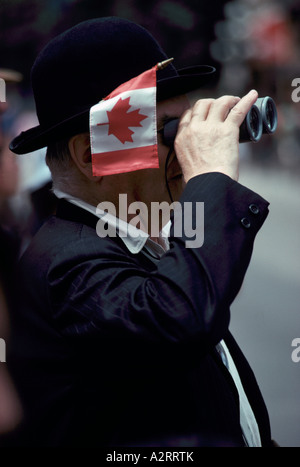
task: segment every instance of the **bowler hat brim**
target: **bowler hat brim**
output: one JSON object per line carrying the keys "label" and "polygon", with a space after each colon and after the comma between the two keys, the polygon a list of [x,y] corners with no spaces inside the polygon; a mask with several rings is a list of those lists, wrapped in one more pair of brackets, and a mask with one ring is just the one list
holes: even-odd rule
{"label": "bowler hat brim", "polygon": [[[10,150],[17,154],[26,154],[47,146],[52,143],[89,130],[89,112],[90,108],[87,108],[81,112],[54,125],[50,126],[39,125],[21,133],[10,142]],[[162,101],[169,98],[188,93],[202,87],[211,79],[215,69],[211,66],[202,65],[193,67],[185,68],[177,71],[178,75],[168,77],[157,81],[157,101]]]}

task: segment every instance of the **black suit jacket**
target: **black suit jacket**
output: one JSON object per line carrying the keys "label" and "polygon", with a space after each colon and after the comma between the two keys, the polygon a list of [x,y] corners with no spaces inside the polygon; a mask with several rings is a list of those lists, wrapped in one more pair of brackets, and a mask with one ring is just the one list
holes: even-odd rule
{"label": "black suit jacket", "polygon": [[266,216],[268,203],[258,195],[222,174],[212,173],[196,177],[188,183],[180,201],[205,202],[205,238],[203,246],[197,249],[185,248],[185,234],[180,238],[170,237],[171,249],[156,263],[143,251],[131,255],[120,238],[99,238],[96,233],[97,218],[83,210],[65,201],[60,201],[57,212],[40,230],[23,256],[20,266],[19,286],[20,308],[13,321],[13,341],[8,359],[25,409],[24,423],[15,435],[15,445],[36,446],[242,446],[243,442],[240,426],[238,395],[232,379],[215,350],[215,345],[224,337],[238,368],[244,387],[257,419],[263,444],[267,447],[271,442],[268,415],[254,376],[245,358],[228,330],[231,304],[240,289],[251,255],[254,239]]}

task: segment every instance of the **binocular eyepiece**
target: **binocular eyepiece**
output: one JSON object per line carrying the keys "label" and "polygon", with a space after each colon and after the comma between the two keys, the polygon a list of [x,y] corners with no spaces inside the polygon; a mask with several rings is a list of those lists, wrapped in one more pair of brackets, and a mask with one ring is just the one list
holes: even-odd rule
{"label": "binocular eyepiece", "polygon": [[[277,111],[275,103],[272,98],[267,96],[267,97],[258,98],[256,102],[249,111],[240,127],[239,143],[250,142],[258,142],[261,138],[263,134],[272,134],[276,131],[278,123]],[[163,130],[163,140],[165,145],[172,146],[174,142],[178,128],[179,123],[179,119],[173,119],[165,124]]]}

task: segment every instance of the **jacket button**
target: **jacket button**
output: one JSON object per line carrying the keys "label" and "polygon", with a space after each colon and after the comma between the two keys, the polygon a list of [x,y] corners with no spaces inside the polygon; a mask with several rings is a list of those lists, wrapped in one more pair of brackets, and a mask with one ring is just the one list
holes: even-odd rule
{"label": "jacket button", "polygon": [[242,226],[247,229],[249,229],[251,227],[251,223],[249,219],[247,218],[242,218],[241,221]]}
{"label": "jacket button", "polygon": [[255,204],[251,204],[249,207],[249,211],[253,214],[256,215],[258,215],[260,211],[259,207]]}

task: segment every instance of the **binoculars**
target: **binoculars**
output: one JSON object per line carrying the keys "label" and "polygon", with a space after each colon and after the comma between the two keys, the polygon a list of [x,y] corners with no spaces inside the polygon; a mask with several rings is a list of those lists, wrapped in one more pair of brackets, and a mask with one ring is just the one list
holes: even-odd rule
{"label": "binoculars", "polygon": [[[263,134],[272,134],[276,131],[278,122],[277,111],[275,103],[272,98],[267,96],[267,97],[258,98],[256,102],[249,111],[240,127],[239,143],[250,142],[258,142],[261,138]],[[163,140],[164,144],[170,147],[174,144],[174,142],[178,128],[179,123],[179,119],[173,119],[166,123],[163,129]]]}

